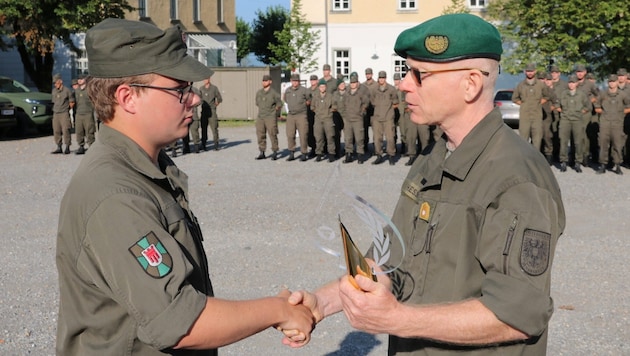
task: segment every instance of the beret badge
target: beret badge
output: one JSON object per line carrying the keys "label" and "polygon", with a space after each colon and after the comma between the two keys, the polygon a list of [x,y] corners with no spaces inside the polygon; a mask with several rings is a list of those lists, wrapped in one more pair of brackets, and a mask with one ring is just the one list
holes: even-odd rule
{"label": "beret badge", "polygon": [[443,53],[447,50],[449,46],[449,42],[448,37],[440,35],[430,35],[425,38],[425,47],[427,51],[433,54],[438,55]]}

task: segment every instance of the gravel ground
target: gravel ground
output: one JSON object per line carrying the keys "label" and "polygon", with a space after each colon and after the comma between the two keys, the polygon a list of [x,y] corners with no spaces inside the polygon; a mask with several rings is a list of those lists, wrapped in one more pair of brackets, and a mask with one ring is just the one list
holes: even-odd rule
{"label": "gravel ground", "polygon": [[[284,286],[294,289],[313,289],[343,273],[336,267],[337,261],[315,248],[307,224],[322,195],[323,186],[336,163],[276,160],[254,161],[258,152],[253,126],[221,128],[223,150],[180,156],[174,160],[189,176],[192,205],[202,225],[213,283],[218,297],[240,299],[274,295]],[[630,252],[628,237],[628,218],[630,171],[620,177],[611,172],[599,177],[591,168],[580,174],[571,171],[560,173],[554,169],[559,180],[567,213],[567,228],[559,243],[555,258],[552,288],[556,311],[551,321],[548,351],[549,355],[630,355],[630,294],[627,286],[628,276],[627,257]],[[0,140],[0,163],[4,168],[0,173],[0,229],[5,252],[0,259],[0,355],[54,355],[58,292],[55,259],[55,240],[59,203],[71,175],[82,156],[48,154],[54,147],[51,136]],[[371,335],[353,330],[341,314],[323,321],[317,328],[309,345],[299,350],[284,348],[276,331],[268,330],[239,343],[221,349],[221,355],[386,355],[387,339],[385,335]],[[405,158],[394,165],[342,165],[344,180],[352,182],[353,191],[371,202],[385,212],[392,212],[408,167],[404,166]],[[286,147],[285,127],[281,124],[280,147]]]}

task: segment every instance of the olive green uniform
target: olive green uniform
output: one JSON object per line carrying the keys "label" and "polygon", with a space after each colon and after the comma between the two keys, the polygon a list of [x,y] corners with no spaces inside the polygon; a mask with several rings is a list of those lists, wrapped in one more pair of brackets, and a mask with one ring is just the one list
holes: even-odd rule
{"label": "olive green uniform", "polygon": [[300,150],[303,155],[308,155],[308,143],[309,127],[307,115],[308,102],[310,102],[310,93],[308,89],[300,85],[297,88],[289,87],[285,90],[284,96],[284,100],[288,107],[288,111],[286,121],[286,132],[288,144],[288,148],[290,152],[294,152],[296,148],[296,131],[298,132],[300,141]]}
{"label": "olive green uniform", "polygon": [[333,111],[336,107],[333,101],[333,95],[327,92],[323,95],[320,93],[314,93],[311,102],[311,108],[315,114],[314,130],[314,134],[316,141],[316,154],[319,156],[323,155],[324,151],[324,145],[327,144],[327,151],[329,155],[334,155],[336,150],[335,143],[335,131],[333,119]]}
{"label": "olive green uniform", "polygon": [[544,145],[543,146],[543,154],[547,157],[551,157],[553,153],[553,133],[552,129],[553,119],[552,109],[553,103],[557,102],[557,98],[555,92],[552,88],[546,87],[550,89],[548,89],[549,100],[545,102],[542,106],[543,110],[543,122],[542,120],[543,135],[542,136]]}
{"label": "olive green uniform", "polygon": [[603,109],[599,121],[599,163],[605,166],[609,161],[609,148],[613,164],[617,165],[622,163],[622,151],[625,143],[623,135],[623,127],[625,114],[624,109],[630,108],[630,97],[626,92],[617,90],[614,94],[608,90],[601,93],[594,107]]}
{"label": "olive green uniform", "polygon": [[[369,128],[371,124],[371,119],[373,115],[374,109],[373,104],[370,102],[364,116],[364,151],[369,154],[369,148],[368,148],[370,140],[369,139]],[[370,81],[366,81],[361,84],[359,89],[362,93],[362,94],[367,96],[369,102],[371,98],[371,91],[378,86],[378,82],[372,78]]]}
{"label": "olive green uniform", "polygon": [[[406,252],[401,267],[391,275],[394,293],[401,302],[417,305],[456,302],[477,298],[503,322],[534,337],[524,343],[476,348],[455,346],[423,339],[390,336],[389,355],[535,355],[545,355],[548,323],[553,311],[553,302],[550,296],[551,268],[557,241],[565,226],[565,214],[558,184],[543,156],[504,125],[499,111],[495,109],[468,134],[457,149],[447,156],[446,142],[441,138],[430,151],[423,152],[414,163],[402,186],[401,194],[392,219],[405,240]],[[392,250],[391,261],[401,261],[400,250]]]}
{"label": "olive green uniform", "polygon": [[[404,126],[404,132],[407,151],[406,153],[411,157],[415,157],[420,151],[428,146],[430,138],[430,129],[429,125],[418,124],[410,120],[410,113],[407,109],[407,105],[405,101],[406,93],[403,91],[398,90],[398,96],[399,100],[398,109],[400,112],[401,131]],[[420,150],[417,149],[419,145]]]}
{"label": "olive green uniform", "polygon": [[512,101],[516,103],[520,101],[519,116],[519,134],[526,140],[531,139],[531,143],[540,151],[543,134],[543,111],[541,101],[542,99],[549,100],[549,92],[544,83],[535,78],[531,80],[526,79],[519,83],[514,90],[512,97]]}
{"label": "olive green uniform", "polygon": [[568,162],[568,145],[573,134],[574,150],[577,162],[584,155],[583,150],[583,145],[585,132],[584,125],[584,115],[588,113],[590,121],[591,104],[585,93],[576,89],[574,93],[568,90],[564,91],[559,99],[558,105],[562,110],[562,114],[559,125],[560,149],[560,162],[564,163]]}
{"label": "olive green uniform", "polygon": [[343,130],[346,154],[353,154],[355,144],[357,155],[363,156],[365,154],[364,145],[364,128],[363,119],[369,103],[369,99],[360,91],[361,85],[356,90],[348,89],[346,94],[344,96],[344,112],[343,116],[344,126]]}
{"label": "olive green uniform", "polygon": [[216,355],[216,350],[195,351],[171,349],[190,329],[205,306],[207,297],[213,295],[200,227],[188,203],[187,175],[181,172],[163,151],[159,154],[157,167],[137,144],[117,131],[102,125],[96,142],[81,162],[68,187],[61,204],[56,257],[59,275],[60,301],[57,334],[57,355],[100,355],[105,353],[113,355]]}
{"label": "olive green uniform", "polygon": [[67,146],[71,146],[71,132],[72,124],[69,111],[70,109],[70,104],[75,102],[74,96],[72,92],[69,88],[63,86],[59,89],[55,88],[52,89],[53,114],[53,118],[52,122],[54,141],[57,146],[61,146],[62,142]]}
{"label": "olive green uniform", "polygon": [[396,150],[394,116],[394,110],[396,105],[398,105],[398,98],[397,91],[394,86],[386,83],[383,85],[379,85],[371,91],[370,100],[374,108],[374,113],[371,120],[375,153],[379,156],[383,154],[383,136],[385,136],[386,141],[386,152],[388,156],[392,157],[396,155]]}
{"label": "olive green uniform", "polygon": [[599,91],[595,84],[586,79],[578,83],[577,90],[583,92],[587,97],[589,101],[589,108],[587,112],[582,115],[582,122],[584,133],[582,136],[582,156],[575,156],[577,161],[581,157],[584,163],[586,164],[590,155],[591,150],[589,137],[588,139],[587,134],[587,128],[596,118],[593,117],[594,109],[593,102],[597,99]]}
{"label": "olive green uniform", "polygon": [[75,103],[74,110],[76,115],[75,120],[75,130],[77,143],[82,147],[86,142],[89,147],[94,143],[95,139],[96,124],[95,123],[92,103],[88,96],[86,88],[79,88],[74,91]]}
{"label": "olive green uniform", "polygon": [[277,121],[279,112],[282,106],[282,102],[280,96],[273,88],[269,87],[268,90],[262,88],[257,91],[255,101],[258,108],[258,115],[256,121],[256,130],[259,149],[263,153],[266,149],[266,136],[269,135],[273,152],[277,152],[279,149],[278,138],[277,139],[278,131]]}
{"label": "olive green uniform", "polygon": [[[202,107],[200,125],[201,123],[201,147],[205,150],[208,137],[207,135],[208,125],[212,131],[213,136],[214,148],[217,149],[219,142],[219,132],[218,127],[219,121],[217,113],[217,107],[222,101],[222,97],[220,91],[217,86],[210,84],[207,88],[205,84],[199,88],[200,90],[202,102],[201,109]],[[194,130],[192,134],[194,142],[196,146],[199,144],[199,138],[198,131]]]}

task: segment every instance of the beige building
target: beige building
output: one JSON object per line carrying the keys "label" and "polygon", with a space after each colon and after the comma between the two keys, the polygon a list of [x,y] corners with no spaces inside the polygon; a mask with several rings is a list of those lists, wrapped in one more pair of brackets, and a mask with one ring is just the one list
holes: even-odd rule
{"label": "beige building", "polygon": [[[394,73],[405,74],[405,60],[394,53],[393,48],[398,34],[404,30],[434,17],[441,15],[445,8],[452,4],[452,0],[302,0],[302,12],[306,20],[311,23],[314,31],[319,31],[321,44],[319,51],[315,55],[319,64],[318,72],[306,74],[321,74],[321,66],[326,63],[331,64],[333,76],[337,73],[341,73],[348,77],[351,72],[357,72],[361,81],[364,80],[364,70],[372,67],[375,77],[380,70],[386,70],[390,83]],[[472,14],[483,15],[488,0],[465,0]]]}

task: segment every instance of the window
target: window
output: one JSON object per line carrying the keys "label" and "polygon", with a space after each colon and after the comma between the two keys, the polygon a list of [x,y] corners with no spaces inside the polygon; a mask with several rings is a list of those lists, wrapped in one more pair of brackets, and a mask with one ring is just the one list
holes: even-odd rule
{"label": "window", "polygon": [[486,0],[469,0],[469,7],[472,8],[485,8],[486,6]]}
{"label": "window", "polygon": [[337,50],[334,50],[334,68],[336,71],[336,73],[340,73],[344,75],[345,79],[349,77],[350,65],[350,57],[348,49],[341,49]]}
{"label": "window", "polygon": [[404,78],[406,74],[407,70],[406,64],[406,60],[404,59],[399,58],[395,58],[393,62],[394,66],[393,74],[400,74],[401,78]]}
{"label": "window", "polygon": [[224,1],[222,0],[218,0],[217,3],[217,22],[218,24],[222,24],[225,22],[224,13]]}
{"label": "window", "polygon": [[332,0],[332,11],[348,11],[351,9],[350,6],[350,0]]}
{"label": "window", "polygon": [[170,17],[171,21],[177,20],[179,19],[178,12],[178,0],[170,0]]}
{"label": "window", "polygon": [[200,0],[193,0],[193,22],[197,23],[201,22],[200,7]]}
{"label": "window", "polygon": [[79,57],[74,56],[75,64],[75,74],[72,78],[77,77],[82,74],[88,75],[88,63],[87,52],[83,49],[81,56]]}
{"label": "window", "polygon": [[138,0],[138,7],[139,17],[140,19],[147,18],[149,17],[148,10],[147,5],[148,7],[148,0]]}
{"label": "window", "polygon": [[399,0],[398,2],[399,10],[416,10],[417,8],[416,0]]}

